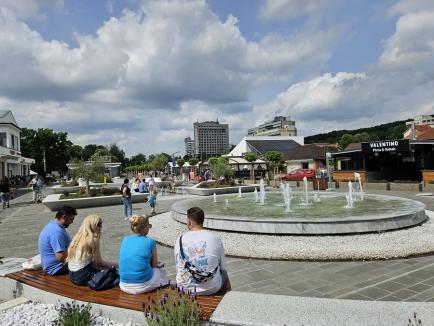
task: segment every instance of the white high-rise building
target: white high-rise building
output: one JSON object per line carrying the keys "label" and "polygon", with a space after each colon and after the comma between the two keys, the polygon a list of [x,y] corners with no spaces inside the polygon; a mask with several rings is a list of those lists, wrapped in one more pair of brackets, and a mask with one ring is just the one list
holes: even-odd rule
{"label": "white high-rise building", "polygon": [[229,153],[229,128],[228,124],[221,124],[217,121],[212,121],[198,122],[194,123],[194,136],[195,154],[198,156],[206,155],[207,156],[217,156]]}
{"label": "white high-rise building", "polygon": [[291,117],[277,116],[271,121],[269,121],[248,130],[248,136],[297,136],[297,130],[295,126],[295,121],[289,119]]}
{"label": "white high-rise building", "polygon": [[184,139],[185,147],[185,151],[186,155],[191,157],[195,155],[195,152],[194,139],[191,139],[191,137],[187,137]]}

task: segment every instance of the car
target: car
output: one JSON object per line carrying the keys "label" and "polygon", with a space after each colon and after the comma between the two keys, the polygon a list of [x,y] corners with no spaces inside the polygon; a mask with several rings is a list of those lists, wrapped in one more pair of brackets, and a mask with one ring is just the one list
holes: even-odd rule
{"label": "car", "polygon": [[308,179],[313,179],[315,175],[315,170],[313,169],[304,169],[300,168],[292,171],[288,173],[282,173],[280,176],[281,180],[286,181],[298,181],[303,180],[304,176]]}

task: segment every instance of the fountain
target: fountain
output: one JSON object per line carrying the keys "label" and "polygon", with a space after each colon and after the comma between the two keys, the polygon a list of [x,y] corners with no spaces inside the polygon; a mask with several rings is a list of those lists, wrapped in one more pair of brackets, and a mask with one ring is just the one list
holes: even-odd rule
{"label": "fountain", "polygon": [[265,197],[266,199],[265,192],[265,188],[263,179],[261,179],[260,182],[260,187],[259,185],[260,191],[260,201],[261,205],[264,205],[265,203]]}
{"label": "fountain", "polygon": [[217,202],[217,196],[215,192],[213,195],[214,204],[215,203]]}
{"label": "fountain", "polygon": [[263,180],[254,195],[257,205],[252,204],[251,197],[238,197],[237,194],[219,195],[224,203],[224,211],[214,196],[187,199],[175,203],[172,207],[172,215],[175,220],[185,223],[187,209],[193,206],[198,206],[203,208],[206,214],[205,227],[211,229],[241,232],[248,232],[270,234],[334,234],[357,233],[385,231],[413,226],[423,223],[427,218],[425,214],[425,205],[415,200],[383,195],[364,194],[363,200],[354,201],[354,193],[350,182],[348,193],[328,192],[321,193],[321,200],[315,198],[310,205],[305,204],[309,196],[306,185],[303,191],[293,192],[288,183],[278,191],[269,191],[265,201],[265,188]]}
{"label": "fountain", "polygon": [[308,184],[306,176],[305,178],[304,176],[303,181],[305,192],[305,205],[308,205],[309,203],[308,188]]}
{"label": "fountain", "polygon": [[348,194],[346,195],[347,205],[344,207],[349,208],[354,208],[354,204],[353,189],[351,181],[349,181],[348,184]]}
{"label": "fountain", "polygon": [[257,190],[255,187],[254,192],[254,200],[255,202],[259,202],[259,195]]}
{"label": "fountain", "polygon": [[355,172],[354,174],[355,178],[355,181],[358,182],[359,188],[360,201],[361,200],[363,200],[363,191],[361,178],[360,173]]}
{"label": "fountain", "polygon": [[239,187],[238,196],[240,198],[242,198],[242,191],[241,187]]}

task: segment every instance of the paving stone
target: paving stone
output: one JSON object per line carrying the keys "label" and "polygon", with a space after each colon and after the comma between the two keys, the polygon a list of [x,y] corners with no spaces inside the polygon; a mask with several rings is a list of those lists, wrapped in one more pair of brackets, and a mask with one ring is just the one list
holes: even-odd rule
{"label": "paving stone", "polygon": [[391,292],[384,289],[375,287],[371,287],[357,292],[357,293],[365,296],[375,300],[379,299],[383,297],[391,294]]}
{"label": "paving stone", "polygon": [[401,300],[405,300],[416,295],[417,293],[418,292],[407,289],[402,289],[391,293],[391,295],[392,295],[401,299]]}

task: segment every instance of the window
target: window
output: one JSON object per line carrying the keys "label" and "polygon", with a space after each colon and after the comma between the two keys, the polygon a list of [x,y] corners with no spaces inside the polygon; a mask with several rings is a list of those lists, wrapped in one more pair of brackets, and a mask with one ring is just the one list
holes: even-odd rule
{"label": "window", "polygon": [[7,134],[4,132],[0,132],[0,146],[7,147]]}

